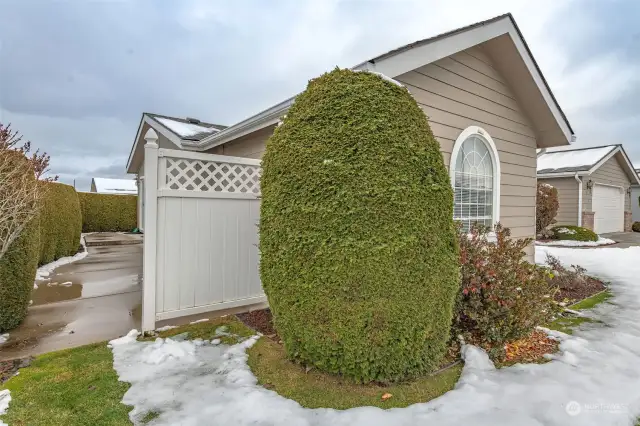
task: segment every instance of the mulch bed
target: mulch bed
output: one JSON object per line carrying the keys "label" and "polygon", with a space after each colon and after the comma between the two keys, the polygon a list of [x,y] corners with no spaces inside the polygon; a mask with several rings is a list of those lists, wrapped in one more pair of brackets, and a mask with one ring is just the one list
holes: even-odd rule
{"label": "mulch bed", "polygon": [[505,347],[505,358],[504,363],[509,365],[517,363],[532,363],[544,361],[543,355],[557,352],[559,344],[559,342],[551,338],[545,333],[535,329],[529,336],[506,344]]}
{"label": "mulch bed", "polygon": [[2,384],[8,380],[15,375],[17,371],[21,368],[28,367],[32,361],[34,357],[26,357],[17,359],[5,361],[0,361],[0,384]]}
{"label": "mulch bed", "polygon": [[236,314],[236,317],[246,325],[251,328],[277,341],[279,340],[277,336],[276,331],[272,323],[272,317],[270,309],[266,307],[266,309],[257,310],[245,313]]}
{"label": "mulch bed", "polygon": [[603,291],[607,288],[601,280],[588,276],[584,276],[581,282],[569,286],[565,285],[559,288],[554,297],[557,302],[563,302],[568,300],[568,305],[572,304],[594,295]]}

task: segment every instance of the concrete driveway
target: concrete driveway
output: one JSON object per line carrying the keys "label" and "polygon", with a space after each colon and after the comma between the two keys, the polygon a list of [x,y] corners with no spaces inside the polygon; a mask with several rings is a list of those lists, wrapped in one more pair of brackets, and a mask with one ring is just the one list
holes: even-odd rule
{"label": "concrete driveway", "polygon": [[611,233],[601,234],[601,236],[611,239],[618,243],[607,246],[602,246],[600,247],[621,248],[625,248],[635,246],[640,246],[640,233],[632,232],[624,232],[622,233]]}
{"label": "concrete driveway", "polygon": [[47,279],[37,281],[38,288],[32,294],[32,303],[27,317],[21,326],[9,332],[10,336],[8,341],[0,347],[0,360],[10,359],[103,341],[124,335],[131,329],[140,327],[142,261],[142,244],[88,247],[88,256],[81,260],[60,267],[53,271]]}

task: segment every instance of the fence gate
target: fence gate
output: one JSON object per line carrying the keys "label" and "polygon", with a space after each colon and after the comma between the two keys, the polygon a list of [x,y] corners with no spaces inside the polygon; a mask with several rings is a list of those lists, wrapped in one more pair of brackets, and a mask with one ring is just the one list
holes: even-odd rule
{"label": "fence gate", "polygon": [[143,289],[142,330],[154,330],[156,321],[223,309],[266,302],[259,277],[258,228],[260,203],[259,196],[260,160],[158,148],[156,133],[151,129],[146,136],[144,163],[145,183]]}

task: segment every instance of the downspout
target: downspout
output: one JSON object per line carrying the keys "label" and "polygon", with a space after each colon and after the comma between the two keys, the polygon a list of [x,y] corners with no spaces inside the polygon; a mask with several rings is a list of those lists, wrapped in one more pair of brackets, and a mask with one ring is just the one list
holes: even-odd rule
{"label": "downspout", "polygon": [[574,177],[575,179],[578,183],[578,218],[577,223],[580,228],[582,225],[582,207],[583,187],[583,183],[579,176],[577,172],[576,173]]}

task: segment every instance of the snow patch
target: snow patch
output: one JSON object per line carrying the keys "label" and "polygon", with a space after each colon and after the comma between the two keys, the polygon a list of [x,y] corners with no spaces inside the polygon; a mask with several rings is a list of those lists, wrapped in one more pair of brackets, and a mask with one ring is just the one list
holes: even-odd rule
{"label": "snow patch", "polygon": [[[36,274],[35,280],[43,280],[48,279],[50,274],[57,268],[64,265],[80,260],[86,257],[88,253],[85,241],[85,234],[82,234],[80,242],[84,250],[78,253],[73,256],[63,257],[52,262],[44,265],[38,268]],[[34,281],[34,288],[37,288],[37,285]]]}
{"label": "snow patch", "polygon": [[[4,390],[0,390],[0,415],[2,415],[6,414],[11,398],[10,391],[6,389]],[[0,426],[7,426],[6,423],[2,422],[2,420],[0,420]]]}
{"label": "snow patch", "polygon": [[0,345],[1,345],[7,342],[9,338],[9,333],[3,333],[5,334],[0,334]]}
{"label": "snow patch", "polygon": [[135,180],[131,179],[124,179],[102,178],[93,178],[93,182],[95,186],[97,193],[118,194],[138,194],[138,188]]}
{"label": "snow patch", "polygon": [[195,321],[193,321],[189,323],[190,325],[195,324],[206,322],[210,321],[209,320],[208,318],[203,318]]}
{"label": "snow patch", "polygon": [[536,241],[535,245],[542,246],[552,246],[575,247],[594,247],[598,246],[615,244],[616,241],[606,238],[602,237],[598,237],[598,241],[586,241],[564,240],[542,241]]}
{"label": "snow patch", "polygon": [[613,150],[617,146],[606,146],[604,147],[580,150],[560,151],[552,152],[548,151],[537,157],[537,172],[552,173],[559,169],[574,168],[589,167],[594,165]]}
{"label": "snow patch", "polygon": [[174,120],[169,118],[157,117],[153,118],[169,129],[180,136],[181,138],[188,137],[201,133],[212,133],[220,131],[215,128],[211,127],[207,127],[191,123],[187,123],[180,121]]}
{"label": "snow patch", "polygon": [[166,331],[177,328],[179,327],[175,326],[167,325],[156,329],[155,331],[160,332]]}
{"label": "snow patch", "polygon": [[555,229],[557,233],[573,235],[577,233],[575,232],[577,231],[562,227],[562,228]]}
{"label": "snow patch", "polygon": [[[550,247],[536,247],[536,258],[542,262],[549,252],[565,264],[580,264],[591,274],[610,281],[615,304],[602,303],[588,313],[600,322],[581,325],[572,335],[541,328],[559,343],[559,352],[548,356],[553,361],[542,365],[532,364],[496,369],[484,350],[465,344],[461,350],[465,363],[461,377],[453,390],[434,400],[400,409],[384,410],[372,407],[360,407],[348,410],[306,409],[296,403],[260,386],[247,365],[246,349],[255,343],[257,335],[231,347],[214,339],[210,344],[200,340],[176,342],[171,339],[158,339],[154,342],[136,342],[138,332],[134,330],[124,337],[110,342],[114,357],[114,367],[120,379],[132,384],[121,402],[134,406],[130,419],[137,423],[149,410],[160,413],[154,425],[186,424],[210,424],[214,419],[217,424],[247,425],[252,424],[365,426],[430,424],[445,425],[470,424],[484,426],[500,424],[527,425],[612,425],[631,424],[640,411],[640,328],[637,324],[640,314],[640,287],[637,280],[640,275],[640,247],[584,250]],[[582,409],[578,415],[568,408],[576,404]]]}
{"label": "snow patch", "polygon": [[403,84],[396,80],[382,73],[374,71],[368,70],[355,70],[355,72],[366,72],[378,76],[384,80],[392,83],[400,87],[405,87]]}

